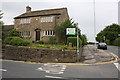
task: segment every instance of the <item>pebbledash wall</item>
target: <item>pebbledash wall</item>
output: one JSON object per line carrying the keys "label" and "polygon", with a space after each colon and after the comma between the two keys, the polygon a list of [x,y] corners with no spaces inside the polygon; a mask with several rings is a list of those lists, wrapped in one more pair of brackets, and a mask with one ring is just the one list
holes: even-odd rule
{"label": "pebbledash wall", "polygon": [[30,47],[18,46],[20,47],[14,46],[5,46],[5,51],[3,55],[4,58],[7,59],[17,60],[24,61],[39,62],[43,63],[46,62],[76,62],[77,60],[77,54],[76,50],[63,50],[55,49],[39,48]]}

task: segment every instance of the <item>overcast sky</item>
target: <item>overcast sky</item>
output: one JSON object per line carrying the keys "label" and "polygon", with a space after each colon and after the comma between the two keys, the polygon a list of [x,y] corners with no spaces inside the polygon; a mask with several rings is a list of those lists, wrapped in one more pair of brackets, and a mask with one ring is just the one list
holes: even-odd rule
{"label": "overcast sky", "polygon": [[[94,17],[93,4],[93,0],[43,0],[11,0],[1,0],[0,5],[0,10],[1,8],[4,14],[3,17],[4,24],[7,25],[13,24],[14,20],[13,18],[25,12],[25,7],[29,5],[32,9],[32,11],[39,10],[49,9],[60,8],[66,7],[68,9],[68,13],[70,17],[71,18],[76,22],[77,22],[82,34],[86,34],[88,41],[94,41]],[[101,30],[105,28],[105,26],[109,25],[113,23],[118,23],[118,1],[120,0],[95,0],[96,5],[95,9],[96,15],[96,34],[101,31]]]}

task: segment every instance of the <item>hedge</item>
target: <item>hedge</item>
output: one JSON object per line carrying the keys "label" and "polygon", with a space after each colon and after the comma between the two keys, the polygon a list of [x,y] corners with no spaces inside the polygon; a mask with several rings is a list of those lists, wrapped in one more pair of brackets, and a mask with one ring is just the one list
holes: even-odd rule
{"label": "hedge", "polygon": [[23,38],[17,37],[7,37],[4,41],[5,44],[7,44],[15,46],[27,46],[31,44],[31,42],[26,40],[21,39]]}
{"label": "hedge", "polygon": [[113,43],[113,45],[118,46],[120,46],[120,37],[116,39],[115,39]]}
{"label": "hedge", "polygon": [[[72,43],[73,46],[77,46],[77,37],[68,37],[67,39],[67,43]],[[82,41],[79,37],[79,41],[81,47],[82,44]]]}

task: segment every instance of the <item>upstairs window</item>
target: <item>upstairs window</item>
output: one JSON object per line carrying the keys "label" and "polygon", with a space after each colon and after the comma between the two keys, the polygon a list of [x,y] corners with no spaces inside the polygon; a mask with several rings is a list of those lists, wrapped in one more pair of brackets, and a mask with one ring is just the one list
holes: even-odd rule
{"label": "upstairs window", "polygon": [[53,17],[41,17],[40,20],[40,22],[53,22]]}
{"label": "upstairs window", "polygon": [[31,19],[21,19],[20,22],[20,24],[30,23],[31,21]]}

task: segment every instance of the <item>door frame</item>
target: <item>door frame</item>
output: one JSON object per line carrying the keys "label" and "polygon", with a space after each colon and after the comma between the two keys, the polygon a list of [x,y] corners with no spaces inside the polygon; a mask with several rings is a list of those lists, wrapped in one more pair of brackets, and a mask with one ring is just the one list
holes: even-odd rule
{"label": "door frame", "polygon": [[40,39],[40,34],[41,36],[40,31],[42,30],[38,29],[35,29],[35,34],[36,32],[35,39],[37,41],[41,40]]}

